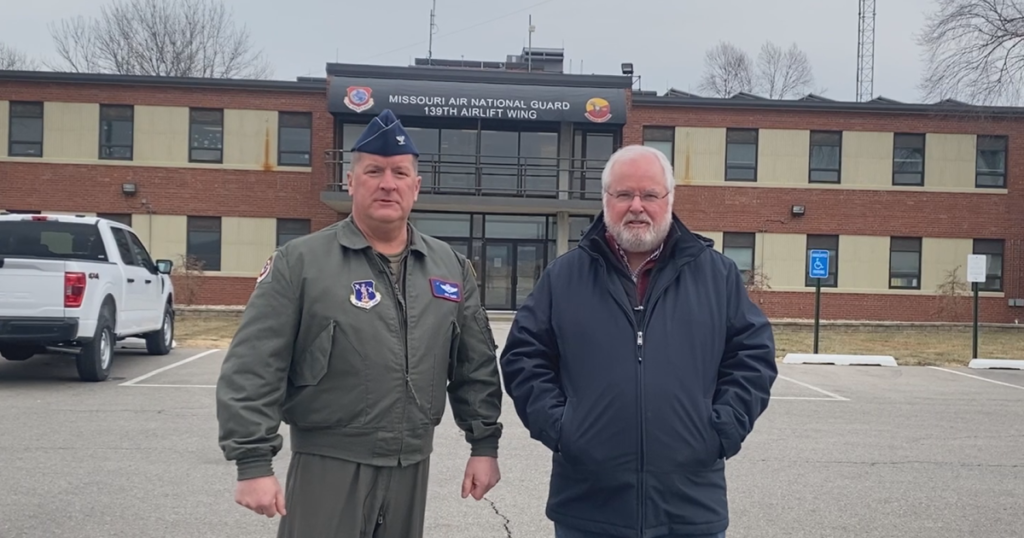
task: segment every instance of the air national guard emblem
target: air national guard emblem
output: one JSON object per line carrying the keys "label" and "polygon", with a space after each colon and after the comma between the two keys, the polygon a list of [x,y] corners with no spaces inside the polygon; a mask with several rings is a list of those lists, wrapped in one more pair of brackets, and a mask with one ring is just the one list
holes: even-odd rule
{"label": "air national guard emblem", "polygon": [[435,278],[430,278],[431,288],[433,296],[455,302],[461,302],[461,289],[459,284],[445,281]]}
{"label": "air national guard emblem", "polygon": [[378,293],[375,289],[374,281],[370,280],[364,280],[362,281],[356,281],[352,283],[353,294],[350,296],[350,300],[353,305],[364,309],[368,309],[378,304],[381,299]]}

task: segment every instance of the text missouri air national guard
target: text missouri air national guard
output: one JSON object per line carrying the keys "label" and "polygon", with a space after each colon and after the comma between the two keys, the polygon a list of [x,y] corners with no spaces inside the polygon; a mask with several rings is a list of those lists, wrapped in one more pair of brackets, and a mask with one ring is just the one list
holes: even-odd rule
{"label": "text missouri air national guard", "polygon": [[[278,538],[342,537],[413,538],[423,535],[429,466],[435,428],[441,422],[447,399],[471,449],[460,494],[480,500],[500,479],[497,461],[501,391],[493,337],[486,312],[482,309],[473,265],[445,243],[420,233],[407,220],[419,192],[418,153],[411,138],[389,109],[374,118],[353,146],[348,182],[353,206],[348,218],[279,247],[263,269],[225,359],[216,390],[220,445],[226,458],[237,463],[236,502],[264,516],[282,515]],[[284,445],[278,430],[282,421],[289,425],[291,459],[283,492],[274,474],[272,461]]]}

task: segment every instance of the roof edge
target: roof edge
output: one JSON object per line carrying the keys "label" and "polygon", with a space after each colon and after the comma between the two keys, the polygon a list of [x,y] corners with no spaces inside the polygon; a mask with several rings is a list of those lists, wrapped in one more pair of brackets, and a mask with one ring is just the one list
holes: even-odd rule
{"label": "roof edge", "polygon": [[622,75],[583,75],[560,73],[507,71],[451,68],[431,66],[397,66],[333,63],[328,63],[326,70],[328,76],[342,76],[422,81],[505,84],[524,85],[629,89],[633,86],[633,77]]}
{"label": "roof edge", "polygon": [[1024,116],[1024,107],[1000,107],[945,103],[926,104],[922,103],[913,104],[901,103],[889,100],[875,100],[867,102],[796,100],[740,99],[708,97],[681,97],[666,95],[634,94],[631,106],[714,108],[740,108],[766,110],[794,110],[817,111],[928,114],[974,116]]}
{"label": "roof edge", "polygon": [[47,71],[22,71],[0,70],[0,81],[52,83],[131,85],[174,87],[277,91],[326,92],[326,81],[300,80],[293,81],[285,80],[269,80],[159,76],[55,72]]}

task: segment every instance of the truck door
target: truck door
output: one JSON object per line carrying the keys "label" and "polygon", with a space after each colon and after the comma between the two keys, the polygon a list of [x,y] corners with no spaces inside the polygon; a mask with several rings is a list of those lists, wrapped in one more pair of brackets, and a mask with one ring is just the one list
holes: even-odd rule
{"label": "truck door", "polygon": [[119,326],[127,331],[138,331],[143,321],[139,318],[143,315],[144,299],[144,287],[143,280],[147,272],[135,257],[130,241],[122,228],[111,227],[111,231],[115,240],[120,257],[124,264],[125,280],[122,285],[124,290],[124,303],[121,308],[124,315]]}
{"label": "truck door", "polygon": [[152,259],[139,238],[133,232],[127,231],[125,232],[130,242],[136,259],[145,271],[140,292],[140,324],[147,330],[155,330],[162,327],[163,322],[164,306],[163,295],[164,297],[163,281]]}

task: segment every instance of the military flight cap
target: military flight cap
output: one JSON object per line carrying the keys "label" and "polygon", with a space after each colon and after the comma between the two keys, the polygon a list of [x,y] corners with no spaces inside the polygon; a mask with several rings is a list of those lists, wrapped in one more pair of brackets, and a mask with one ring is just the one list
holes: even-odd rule
{"label": "military flight cap", "polygon": [[409,135],[390,109],[385,109],[370,122],[357,141],[351,146],[351,151],[355,151],[387,157],[399,155],[408,154],[418,157],[419,153]]}

